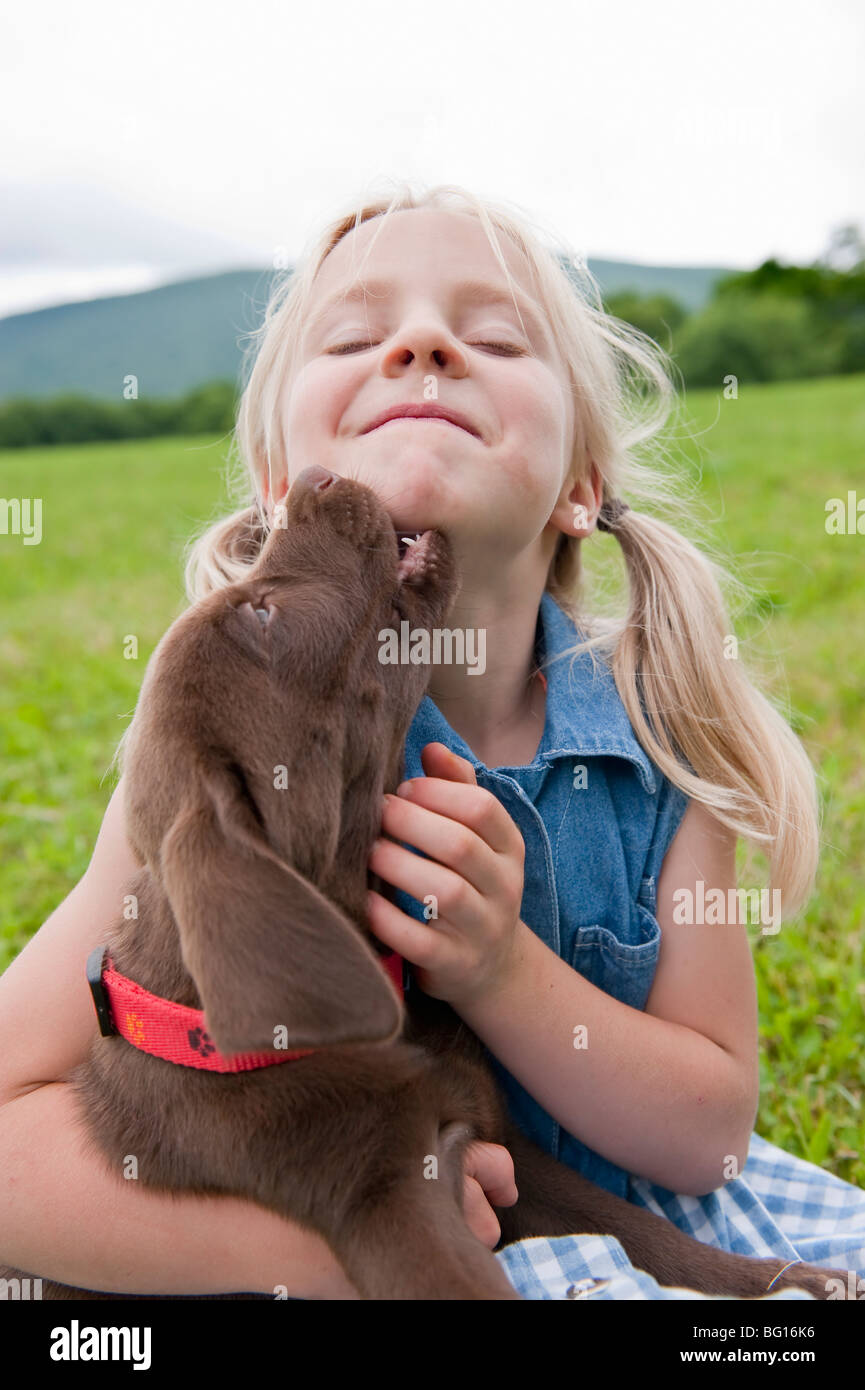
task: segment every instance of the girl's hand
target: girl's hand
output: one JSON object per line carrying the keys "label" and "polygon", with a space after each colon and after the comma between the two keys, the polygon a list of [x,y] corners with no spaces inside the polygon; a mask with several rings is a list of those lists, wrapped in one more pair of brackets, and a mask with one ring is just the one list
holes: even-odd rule
{"label": "girl's hand", "polygon": [[501,1228],[492,1206],[505,1207],[514,1205],[518,1198],[514,1175],[513,1161],[508,1150],[497,1144],[475,1141],[466,1148],[464,1156],[464,1216],[471,1231],[487,1248],[494,1249],[501,1236]]}
{"label": "girl's hand", "polygon": [[[495,989],[514,967],[523,889],[525,845],[517,827],[500,802],[488,791],[478,787],[472,765],[439,743],[429,743],[421,753],[426,776],[402,783],[400,795],[387,797],[381,827],[392,838],[375,841],[368,866],[384,880],[423,902],[431,897],[429,922],[421,923],[372,890],[368,895],[369,922],[375,936],[414,965],[417,982],[423,991],[456,1007]],[[425,859],[393,841],[401,840],[423,852]]]}

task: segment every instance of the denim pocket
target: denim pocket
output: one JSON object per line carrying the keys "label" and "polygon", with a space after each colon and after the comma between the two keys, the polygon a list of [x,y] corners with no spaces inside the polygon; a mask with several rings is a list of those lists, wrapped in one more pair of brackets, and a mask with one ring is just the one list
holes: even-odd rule
{"label": "denim pocket", "polygon": [[634,1008],[643,1009],[650,991],[657,963],[661,931],[656,918],[642,903],[636,902],[632,908],[640,940],[633,944],[621,942],[610,929],[598,924],[577,927],[571,953],[571,966],[594,985]]}

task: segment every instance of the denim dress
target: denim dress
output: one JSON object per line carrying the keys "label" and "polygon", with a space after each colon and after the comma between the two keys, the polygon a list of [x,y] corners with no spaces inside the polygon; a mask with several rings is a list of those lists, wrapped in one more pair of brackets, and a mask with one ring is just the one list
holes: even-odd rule
{"label": "denim dress", "polygon": [[[420,706],[406,738],[406,777],[424,776],[420,752],[429,741],[439,741],[472,764],[479,785],[493,793],[516,823],[526,843],[522,920],[559,956],[595,986],[636,1009],[645,1008],[658,959],[660,930],[654,914],[657,881],[663,859],[681,823],[689,798],[664,777],[637,741],[608,665],[588,652],[561,656],[583,637],[549,592],[543,594],[537,623],[535,651],[547,683],[545,727],[537,753],[528,765],[488,769],[451,727],[428,695]],[[618,1196],[627,1196],[628,1173],[581,1143],[552,1118],[488,1051],[488,1056],[506,1094],[510,1111],[518,1126],[545,1150]],[[407,913],[423,921],[423,905],[400,890],[395,903]]]}
{"label": "denim dress", "polygon": [[[535,757],[526,766],[485,767],[427,696],[409,728],[405,747],[406,777],[424,776],[420,751],[431,741],[440,742],[472,764],[478,784],[494,794],[515,821],[525,841],[525,871],[521,918],[548,946],[593,984],[635,1009],[645,1008],[659,956],[660,928],[655,915],[657,885],[663,861],[690,802],[652,763],[636,738],[607,663],[601,654],[563,655],[583,637],[550,594],[544,593],[539,607],[535,651],[547,683],[545,726]],[[753,1134],[742,1174],[706,1196],[680,1195],[621,1169],[567,1132],[487,1050],[516,1124],[548,1152],[604,1188],[666,1218],[692,1236],[723,1249],[759,1257],[776,1256],[850,1270],[851,1289],[865,1272],[865,1191]],[[581,1296],[610,1300],[708,1298],[692,1291],[662,1287],[631,1263],[613,1236],[576,1235],[515,1242],[495,1254],[523,1298],[545,1300]],[[394,899],[401,909],[422,922],[424,905],[400,890]],[[811,1299],[804,1292],[788,1288],[766,1296],[772,1300]],[[865,1297],[865,1276],[857,1293]]]}

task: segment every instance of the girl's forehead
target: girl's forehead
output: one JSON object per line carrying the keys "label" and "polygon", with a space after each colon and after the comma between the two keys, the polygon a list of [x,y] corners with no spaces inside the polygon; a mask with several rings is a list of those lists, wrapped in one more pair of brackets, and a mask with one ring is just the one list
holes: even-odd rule
{"label": "girl's forehead", "polygon": [[[311,286],[310,307],[336,292],[369,281],[392,283],[395,288],[420,281],[428,286],[471,277],[507,289],[508,283],[479,219],[470,215],[442,209],[403,209],[386,217],[373,217],[347,233],[326,257]],[[498,242],[513,282],[527,293],[531,293],[528,269],[522,255],[506,235],[498,233]]]}

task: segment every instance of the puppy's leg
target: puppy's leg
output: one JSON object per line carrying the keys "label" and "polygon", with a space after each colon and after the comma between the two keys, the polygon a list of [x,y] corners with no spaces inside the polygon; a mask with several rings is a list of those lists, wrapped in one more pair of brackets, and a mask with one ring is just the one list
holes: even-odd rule
{"label": "puppy's leg", "polygon": [[463,1151],[476,1136],[469,1124],[454,1122],[445,1126],[428,1152],[401,1168],[403,1179],[367,1193],[362,1205],[343,1226],[335,1252],[361,1295],[366,1299],[483,1300],[521,1300],[491,1251],[470,1232],[463,1215]]}
{"label": "puppy's leg", "polygon": [[594,1233],[617,1237],[634,1266],[647,1272],[662,1285],[689,1288],[701,1293],[730,1295],[746,1299],[761,1297],[782,1288],[800,1288],[820,1299],[828,1299],[833,1279],[840,1278],[846,1288],[847,1272],[800,1263],[785,1270],[788,1261],[778,1258],[758,1259],[723,1251],[688,1236],[670,1221],[607,1192],[548,1155],[508,1122],[506,1144],[514,1160],[516,1182],[521,1197],[515,1207],[497,1212],[502,1230],[502,1245],[531,1237]]}

